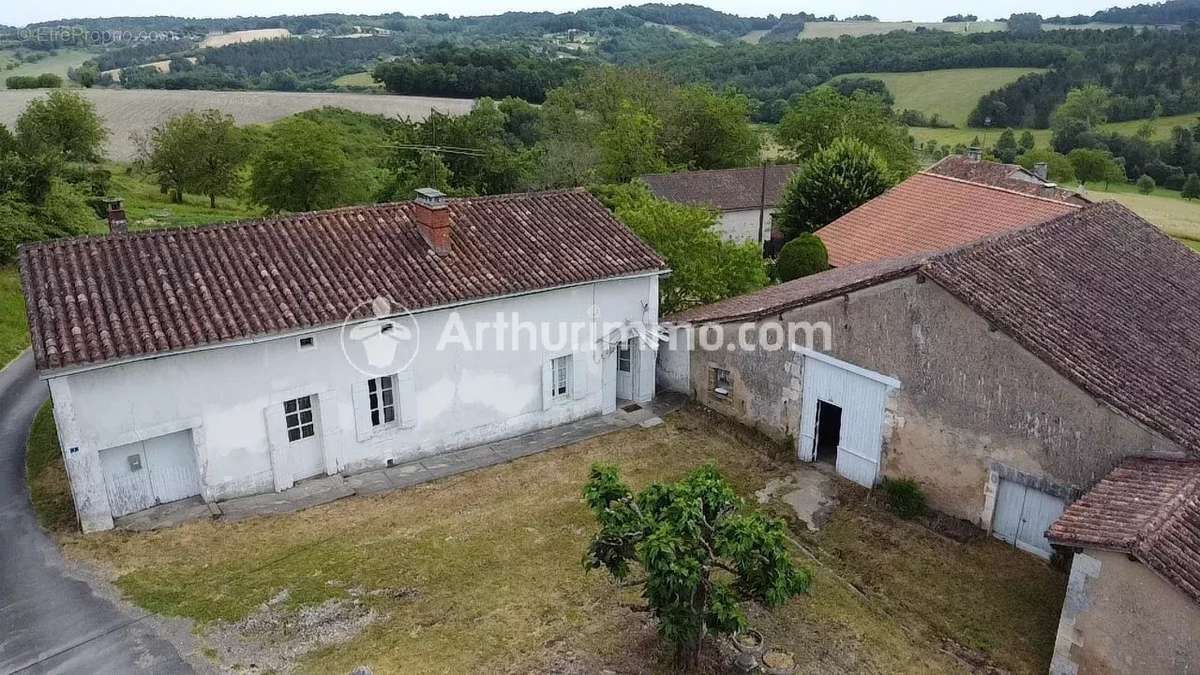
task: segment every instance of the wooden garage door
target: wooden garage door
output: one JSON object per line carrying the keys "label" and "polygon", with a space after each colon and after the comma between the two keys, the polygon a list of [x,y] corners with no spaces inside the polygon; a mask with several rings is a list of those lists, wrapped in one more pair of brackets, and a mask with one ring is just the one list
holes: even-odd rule
{"label": "wooden garage door", "polygon": [[184,499],[201,493],[190,429],[100,451],[100,457],[112,516],[117,517],[145,509],[155,505]]}
{"label": "wooden garage door", "polygon": [[1044,533],[1062,513],[1065,507],[1064,500],[1031,487],[1002,478],[998,490],[992,528],[993,535],[1027,552],[1046,558],[1053,554],[1053,550]]}

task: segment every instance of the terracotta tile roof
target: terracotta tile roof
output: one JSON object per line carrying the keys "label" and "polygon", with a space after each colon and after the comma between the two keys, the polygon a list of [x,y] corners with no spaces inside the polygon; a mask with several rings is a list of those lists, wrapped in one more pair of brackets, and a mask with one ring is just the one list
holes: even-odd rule
{"label": "terracotta tile roof", "polygon": [[165,353],[187,348],[340,323],[357,307],[364,318],[370,311],[359,304],[381,296],[412,310],[664,269],[664,261],[618,221],[592,196],[581,190],[448,200],[453,229],[451,254],[439,257],[416,229],[413,202],[336,209],[244,223],[106,237],[75,238],[25,246],[19,254],[36,364],[43,370]]}
{"label": "terracotta tile roof", "polygon": [[1131,458],[1126,460],[1065,511],[1045,534],[1055,544],[1117,551],[1133,555],[1195,601],[1200,603],[1200,460],[1180,460],[1149,458]]}
{"label": "terracotta tile roof", "polygon": [[[656,196],[671,201],[690,205],[707,206],[722,210],[757,209],[763,196],[763,167],[744,168],[682,172],[640,176]],[[791,176],[799,168],[794,165],[770,165],[766,167],[765,204],[770,209],[780,202],[784,190]]]}
{"label": "terracotta tile roof", "polygon": [[1200,257],[1118,203],[1103,201],[1048,222],[992,238],[934,258],[923,268],[923,272],[1087,392],[1191,451],[1200,452],[1200,303]]}
{"label": "terracotta tile roof", "polygon": [[697,307],[666,317],[668,321],[700,323],[744,321],[779,313],[787,310],[812,304],[866,287],[913,273],[925,260],[924,256],[909,257],[877,261],[835,269],[766,288],[756,292]]}
{"label": "terracotta tile roof", "polygon": [[831,266],[840,267],[874,260],[947,250],[1002,232],[1045,221],[1075,210],[1078,206],[933,174],[919,173],[816,232],[826,245]]}
{"label": "terracotta tile roof", "polygon": [[1018,165],[981,160],[974,160],[961,155],[950,155],[926,169],[926,173],[947,176],[971,182],[1003,188],[1027,194],[1081,205],[1085,205],[1091,201],[1073,190],[1061,188],[1050,182],[1040,179],[1034,174]]}

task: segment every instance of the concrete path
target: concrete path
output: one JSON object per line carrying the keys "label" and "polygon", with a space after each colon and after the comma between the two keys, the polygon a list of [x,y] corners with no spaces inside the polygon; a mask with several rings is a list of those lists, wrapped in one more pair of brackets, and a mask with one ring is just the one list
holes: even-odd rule
{"label": "concrete path", "polygon": [[34,415],[47,397],[47,387],[35,377],[31,355],[27,352],[0,372],[0,673],[176,673],[192,671],[170,644],[158,637],[152,626],[93,593],[86,583],[67,575],[59,549],[39,527],[29,499],[24,472],[25,444]]}
{"label": "concrete path", "polygon": [[413,486],[572,444],[634,426],[651,426],[661,423],[661,416],[680,408],[687,400],[683,395],[665,394],[647,405],[624,406],[632,410],[619,409],[613,414],[593,417],[508,439],[426,458],[386,468],[350,475],[337,475],[303,481],[289,490],[229,500],[213,504],[205,504],[198,498],[163,505],[116,519],[116,527],[129,530],[147,530],[174,526],[190,520],[209,518],[232,521],[263,515],[294,512],[353,495],[376,494]]}

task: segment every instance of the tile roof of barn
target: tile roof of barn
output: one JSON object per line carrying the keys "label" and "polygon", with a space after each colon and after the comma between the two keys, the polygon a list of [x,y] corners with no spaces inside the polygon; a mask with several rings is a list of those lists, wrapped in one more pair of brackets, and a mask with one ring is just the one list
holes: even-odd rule
{"label": "tile roof of barn", "polygon": [[1195,601],[1200,603],[1200,460],[1183,460],[1159,458],[1130,458],[1123,462],[1082,497],[1068,507],[1045,534],[1054,544],[1110,550],[1133,555]]}
{"label": "tile roof of barn", "polygon": [[839,267],[888,258],[948,250],[989,236],[1045,221],[1075,210],[1078,206],[943,176],[921,173],[909,178],[882,195],[853,210],[815,233],[826,245],[831,266]]}
{"label": "tile roof of barn", "polygon": [[114,236],[72,238],[25,246],[19,254],[34,355],[39,370],[56,369],[152,355],[340,323],[349,316],[370,317],[369,301],[380,296],[411,311],[666,269],[664,261],[584,190],[572,190],[447,200],[453,229],[451,253],[438,256],[417,230],[414,202],[343,208],[240,223]]}
{"label": "tile roof of barn", "polygon": [[757,209],[765,196],[766,208],[774,208],[781,200],[784,189],[794,172],[799,168],[795,165],[769,165],[765,167],[757,167],[680,172],[667,174],[653,174],[640,177],[657,197],[671,201],[690,205],[707,206],[722,210]]}
{"label": "tile roof of barn", "polygon": [[1040,179],[1034,174],[1019,165],[972,159],[962,155],[949,155],[928,168],[924,172],[956,178],[970,182],[1003,188],[1022,193],[1082,205],[1090,203],[1088,199],[1075,191],[1062,188],[1051,182]]}

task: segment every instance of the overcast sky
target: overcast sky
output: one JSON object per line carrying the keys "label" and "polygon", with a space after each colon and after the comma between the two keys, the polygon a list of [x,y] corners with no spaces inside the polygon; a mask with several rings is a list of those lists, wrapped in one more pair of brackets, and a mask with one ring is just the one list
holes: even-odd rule
{"label": "overcast sky", "polygon": [[[223,17],[241,15],[315,14],[329,12],[375,14],[399,11],[414,15],[443,11],[458,15],[482,15],[514,10],[566,11],[590,7],[641,4],[642,0],[631,0],[613,3],[579,0],[460,0],[452,3],[399,3],[380,0],[5,0],[0,10],[0,23],[19,26],[34,22],[77,17],[164,15],[200,17]],[[1085,14],[1116,4],[1113,0],[1069,0],[1042,2],[1030,0],[929,0],[919,3],[901,3],[890,0],[810,0],[798,3],[792,0],[690,0],[724,11],[747,16],[759,16],[804,10],[820,15],[833,13],[839,16],[871,14],[886,20],[936,21],[949,14],[974,13],[982,19],[1005,17],[1014,12],[1035,11],[1045,16]],[[1127,0],[1123,5],[1133,4],[1138,0]],[[658,0],[669,4],[676,0]]]}

